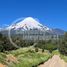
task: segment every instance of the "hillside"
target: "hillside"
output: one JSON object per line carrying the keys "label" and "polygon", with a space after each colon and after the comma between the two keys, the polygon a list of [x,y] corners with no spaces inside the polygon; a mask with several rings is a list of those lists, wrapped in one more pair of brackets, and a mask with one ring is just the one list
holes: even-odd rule
{"label": "hillside", "polygon": [[37,65],[48,60],[51,56],[47,51],[42,53],[40,48],[38,52],[35,51],[35,48],[29,47],[26,48],[20,48],[20,49],[7,52],[3,53],[0,53],[0,61],[1,65],[0,63],[1,66],[0,67],[34,67],[37,66],[35,67],[39,66]]}

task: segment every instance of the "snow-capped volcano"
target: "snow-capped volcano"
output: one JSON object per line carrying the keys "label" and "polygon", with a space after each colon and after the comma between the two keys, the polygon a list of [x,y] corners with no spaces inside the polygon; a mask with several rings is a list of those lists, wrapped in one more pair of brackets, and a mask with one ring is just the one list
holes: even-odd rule
{"label": "snow-capped volcano", "polygon": [[0,32],[2,32],[4,34],[8,34],[8,31],[11,30],[11,33],[12,35],[17,33],[18,30],[21,34],[22,34],[26,32],[26,34],[29,33],[27,34],[32,33],[36,33],[36,34],[40,32],[40,33],[50,35],[64,35],[64,32],[66,32],[60,29],[54,29],[48,28],[48,27],[41,24],[40,23],[40,22],[35,19],[31,17],[28,17],[24,19],[21,18],[21,19],[17,21],[13,24],[5,28],[0,28]]}
{"label": "snow-capped volcano", "polygon": [[15,24],[8,27],[7,29],[11,29],[18,30],[16,29],[28,30],[33,29],[46,30],[44,31],[51,30],[46,26],[44,26],[41,24],[35,19],[31,17],[28,17],[23,20],[17,22],[19,23],[15,23]]}

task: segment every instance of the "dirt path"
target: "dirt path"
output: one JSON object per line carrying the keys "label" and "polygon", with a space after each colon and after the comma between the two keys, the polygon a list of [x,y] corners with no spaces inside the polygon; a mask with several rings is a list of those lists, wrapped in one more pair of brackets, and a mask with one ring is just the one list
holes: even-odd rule
{"label": "dirt path", "polygon": [[38,67],[67,67],[67,63],[65,61],[64,63],[64,59],[63,61],[59,56],[60,55],[54,55],[53,57],[43,64]]}
{"label": "dirt path", "polygon": [[6,66],[0,63],[0,67],[6,67]]}

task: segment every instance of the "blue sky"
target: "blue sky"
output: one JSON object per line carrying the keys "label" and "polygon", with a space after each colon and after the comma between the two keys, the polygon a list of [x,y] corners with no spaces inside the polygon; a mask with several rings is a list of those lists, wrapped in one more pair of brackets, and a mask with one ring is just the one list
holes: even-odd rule
{"label": "blue sky", "polygon": [[2,26],[6,24],[9,25],[15,20],[18,18],[23,17],[31,17],[38,18],[42,24],[47,26],[51,28],[59,28],[67,31],[67,0],[0,0],[0,26]]}

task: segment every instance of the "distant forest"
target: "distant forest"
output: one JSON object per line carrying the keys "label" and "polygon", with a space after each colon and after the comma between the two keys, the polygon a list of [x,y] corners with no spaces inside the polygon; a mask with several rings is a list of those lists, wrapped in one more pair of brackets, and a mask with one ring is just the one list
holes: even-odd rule
{"label": "distant forest", "polygon": [[[27,40],[24,40],[21,37],[15,36],[12,37],[13,42],[16,43],[18,46],[20,46],[20,47],[28,47],[28,46],[33,46],[38,49],[38,48],[41,48],[44,51],[44,49],[49,50],[51,53],[53,50],[59,50],[61,54],[61,53],[65,55],[67,55],[67,32],[64,33],[63,37],[60,38],[59,39],[56,39],[54,40],[54,39],[49,39],[49,40],[39,40],[39,41],[31,41],[30,39],[28,42]],[[10,50],[16,50],[16,49],[19,49],[12,45],[11,42],[9,41],[9,38],[4,35],[2,33],[0,33],[0,52],[10,51]],[[35,43],[36,43],[36,44]],[[35,44],[35,45],[34,45]]]}

